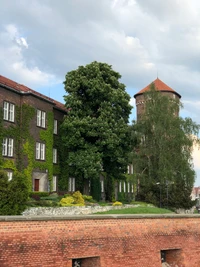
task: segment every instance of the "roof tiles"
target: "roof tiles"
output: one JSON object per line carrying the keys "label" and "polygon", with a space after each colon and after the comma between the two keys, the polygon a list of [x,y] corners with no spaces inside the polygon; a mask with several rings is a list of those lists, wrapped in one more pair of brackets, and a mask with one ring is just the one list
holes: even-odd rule
{"label": "roof tiles", "polygon": [[157,79],[141,90],[136,94],[133,96],[136,97],[138,95],[140,95],[144,93],[149,90],[152,83],[154,83],[156,90],[166,92],[171,92],[175,94],[181,98],[181,95],[179,94],[174,90],[159,79],[157,77]]}
{"label": "roof tiles", "polygon": [[20,93],[29,93],[34,95],[45,100],[52,102],[55,106],[56,107],[63,110],[63,111],[67,112],[65,105],[53,99],[42,94],[38,92],[33,90],[26,86],[18,83],[5,77],[0,75],[0,84],[4,85]]}

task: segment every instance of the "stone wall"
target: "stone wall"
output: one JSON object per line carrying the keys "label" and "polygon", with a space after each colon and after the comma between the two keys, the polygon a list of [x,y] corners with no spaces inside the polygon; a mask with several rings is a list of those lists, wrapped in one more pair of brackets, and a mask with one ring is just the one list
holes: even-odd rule
{"label": "stone wall", "polygon": [[75,216],[7,216],[0,216],[0,267],[20,267],[24,266],[35,267],[52,267],[56,266],[63,267],[72,267],[73,262],[77,259],[81,262],[83,267],[121,267],[125,266],[144,267],[161,267],[161,252],[164,253],[164,257],[170,266],[187,267],[200,267],[200,214],[191,215],[91,215],[83,216],[79,215]]}
{"label": "stone wall", "polygon": [[81,206],[61,207],[31,207],[24,211],[22,215],[27,216],[48,215],[46,216],[65,215],[86,215],[101,212],[112,210],[122,209],[127,208],[133,207],[137,207],[140,205],[134,205],[124,204],[126,205],[118,206]]}

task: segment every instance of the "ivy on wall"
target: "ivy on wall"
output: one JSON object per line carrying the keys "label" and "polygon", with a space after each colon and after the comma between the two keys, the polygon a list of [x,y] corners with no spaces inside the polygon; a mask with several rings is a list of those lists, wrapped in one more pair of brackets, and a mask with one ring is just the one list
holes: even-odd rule
{"label": "ivy on wall", "polygon": [[[60,165],[53,165],[53,155],[54,139],[53,131],[54,119],[53,112],[47,112],[47,129],[40,129],[40,139],[45,143],[46,147],[46,161],[37,161],[35,158],[35,147],[36,143],[33,137],[30,133],[30,124],[35,115],[35,109],[29,105],[24,104],[20,107],[16,106],[15,115],[15,124],[13,124],[8,127],[3,127],[3,120],[2,107],[0,110],[0,129],[0,134],[1,144],[4,137],[10,137],[14,139],[14,145],[15,149],[16,159],[4,159],[2,156],[2,145],[0,152],[0,167],[4,169],[9,169],[13,171],[13,172],[20,171],[24,173],[26,177],[29,191],[32,191],[32,173],[34,169],[44,170],[48,170],[48,177],[50,184],[50,189],[52,189],[52,179],[54,174],[57,175],[60,173]],[[55,145],[55,147],[59,144]]]}

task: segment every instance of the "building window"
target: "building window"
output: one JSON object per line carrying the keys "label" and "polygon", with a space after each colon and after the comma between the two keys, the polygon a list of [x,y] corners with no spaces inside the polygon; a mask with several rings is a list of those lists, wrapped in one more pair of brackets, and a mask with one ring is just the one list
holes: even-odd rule
{"label": "building window", "polygon": [[45,144],[37,142],[36,143],[36,159],[41,160],[45,160]]}
{"label": "building window", "polygon": [[70,177],[68,183],[68,191],[70,192],[74,192],[75,190],[75,178]]}
{"label": "building window", "polygon": [[120,194],[122,190],[122,184],[120,180],[119,182],[119,190]]}
{"label": "building window", "polygon": [[54,192],[57,191],[57,176],[53,176],[53,188],[52,188]]}
{"label": "building window", "polygon": [[124,192],[126,192],[126,182],[124,182]]}
{"label": "building window", "polygon": [[3,138],[3,142],[2,155],[4,156],[13,157],[13,139],[11,138]]}
{"label": "building window", "polygon": [[104,182],[105,181],[101,180],[101,191],[103,194],[104,190]]}
{"label": "building window", "polygon": [[128,164],[127,170],[128,174],[133,174],[133,165],[131,163],[129,166]]}
{"label": "building window", "polygon": [[56,134],[57,134],[57,131],[58,121],[54,119],[54,126],[53,133]]}
{"label": "building window", "polygon": [[39,110],[37,110],[37,126],[45,128],[46,126],[46,112]]}
{"label": "building window", "polygon": [[132,183],[131,188],[131,192],[134,193],[134,185]]}
{"label": "building window", "polygon": [[57,149],[55,148],[53,148],[53,163],[57,164],[55,163],[57,163]]}
{"label": "building window", "polygon": [[9,121],[14,122],[14,121],[15,105],[8,102],[4,101],[3,110],[3,119]]}
{"label": "building window", "polygon": [[11,181],[13,177],[13,172],[11,171],[7,171],[8,181]]}
{"label": "building window", "polygon": [[127,192],[130,193],[130,182],[128,182],[127,185]]}

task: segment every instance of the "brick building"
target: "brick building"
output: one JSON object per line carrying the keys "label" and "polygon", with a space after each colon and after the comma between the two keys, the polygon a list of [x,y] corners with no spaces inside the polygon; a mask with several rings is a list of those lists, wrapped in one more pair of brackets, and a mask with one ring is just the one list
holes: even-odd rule
{"label": "brick building", "polygon": [[161,92],[162,94],[167,96],[173,99],[175,99],[179,100],[181,97],[181,95],[179,94],[174,90],[159,79],[157,77],[157,79],[147,86],[134,95],[135,100],[136,104],[137,119],[139,119],[141,115],[144,111],[145,107],[145,100],[144,93],[148,91],[153,83],[155,87],[155,89]]}
{"label": "brick building", "polygon": [[25,86],[15,82],[0,75],[0,99],[1,121],[0,125],[2,144],[1,158],[2,166],[7,172],[10,179],[12,179],[13,172],[16,170],[23,171],[26,175],[30,191],[57,191],[57,186],[58,178],[60,173],[59,164],[58,146],[59,140],[59,126],[67,112],[64,105]]}

